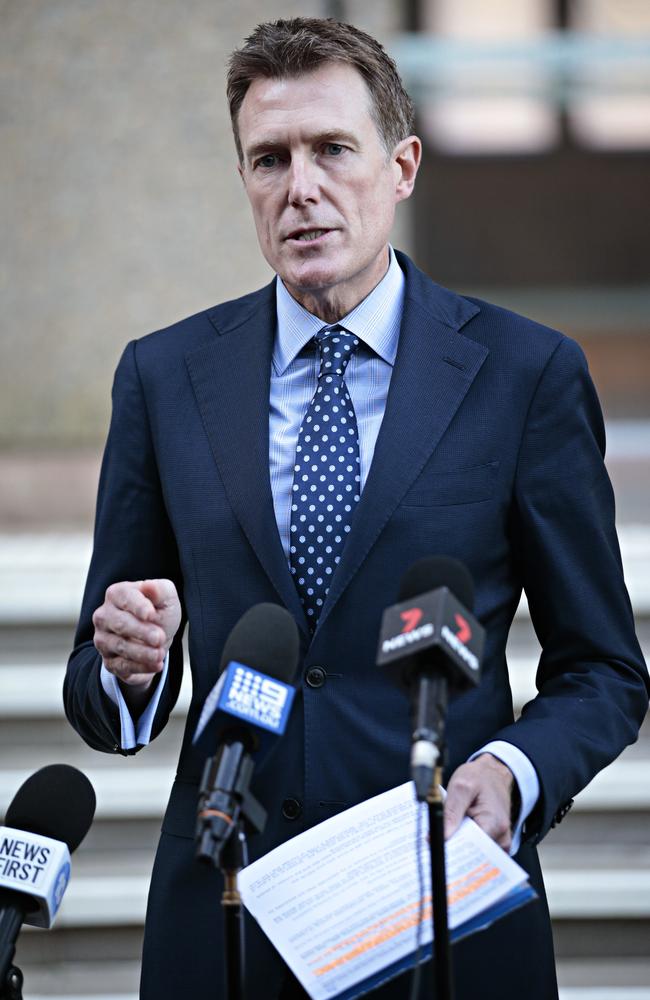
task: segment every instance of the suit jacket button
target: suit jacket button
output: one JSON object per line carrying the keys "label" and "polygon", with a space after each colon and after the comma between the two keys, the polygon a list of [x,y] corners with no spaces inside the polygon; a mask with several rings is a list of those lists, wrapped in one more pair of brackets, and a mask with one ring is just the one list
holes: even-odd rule
{"label": "suit jacket button", "polygon": [[284,800],[282,804],[282,814],[285,819],[290,820],[297,820],[302,813],[302,806],[298,799],[290,797]]}
{"label": "suit jacket button", "polygon": [[315,689],[322,687],[326,680],[326,672],[321,666],[312,666],[307,671],[305,679],[308,686]]}

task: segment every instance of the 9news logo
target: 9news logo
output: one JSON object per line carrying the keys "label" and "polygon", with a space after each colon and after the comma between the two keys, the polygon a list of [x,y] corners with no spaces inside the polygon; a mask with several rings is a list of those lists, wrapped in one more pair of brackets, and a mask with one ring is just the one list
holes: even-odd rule
{"label": "9news logo", "polygon": [[225,693],[224,710],[246,719],[271,731],[282,732],[285,711],[291,687],[240,665],[236,665]]}

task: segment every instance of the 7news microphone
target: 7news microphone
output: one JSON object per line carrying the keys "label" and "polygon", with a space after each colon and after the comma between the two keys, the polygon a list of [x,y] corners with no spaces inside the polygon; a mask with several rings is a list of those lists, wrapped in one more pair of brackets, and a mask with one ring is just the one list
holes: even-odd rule
{"label": "7news microphone", "polygon": [[474,594],[473,580],[464,564],[450,557],[437,556],[421,559],[412,565],[401,580],[399,603],[384,611],[381,628],[377,663],[386,667],[396,683],[410,693],[413,709],[413,728],[411,758],[411,773],[418,800],[424,801],[432,785],[436,763],[444,750],[445,737],[444,732],[448,692],[465,690],[480,682],[480,664],[484,645],[485,631],[471,612]]}
{"label": "7news microphone", "polygon": [[251,607],[235,625],[226,642],[222,654],[219,679],[205,701],[192,743],[208,755],[201,782],[196,833],[198,859],[218,864],[224,846],[237,829],[240,819],[246,819],[254,831],[263,829],[267,814],[248,791],[254,768],[268,753],[286,728],[295,692],[294,682],[299,658],[299,638],[296,624],[288,611],[278,605],[263,603]]}
{"label": "7news microphone", "polygon": [[0,828],[0,998],[4,995],[8,975],[12,967],[16,940],[23,923],[45,928],[51,927],[59,908],[70,877],[70,854],[77,848],[88,832],[94,816],[96,801],[92,785],[82,772],[66,764],[53,764],[40,769],[22,784],[8,808],[4,823]]}

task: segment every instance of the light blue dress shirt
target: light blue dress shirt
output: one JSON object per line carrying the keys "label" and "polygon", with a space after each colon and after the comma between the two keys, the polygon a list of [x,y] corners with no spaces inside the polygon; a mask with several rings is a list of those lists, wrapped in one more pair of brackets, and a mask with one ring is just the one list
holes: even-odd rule
{"label": "light blue dress shirt", "polygon": [[[289,293],[278,277],[276,284],[277,326],[270,376],[269,467],[275,514],[285,554],[289,561],[290,508],[295,452],[300,426],[317,386],[318,352],[307,347],[317,332],[326,324],[301,306]],[[361,343],[346,368],[346,382],[355,410],[359,432],[361,489],[365,485],[384,413],[399,337],[405,290],[405,278],[390,247],[389,267],[384,277],[368,296],[340,321],[341,326],[358,337]],[[539,797],[539,782],[533,765],[518,747],[503,741],[493,741],[470,758],[488,751],[508,766],[519,786],[522,805],[513,836],[512,854],[519,848],[523,824]],[[101,677],[104,691],[119,708],[122,749],[129,749],[149,743],[153,720],[167,672],[167,659],[159,682],[146,708],[134,725],[116,679],[102,664]]]}

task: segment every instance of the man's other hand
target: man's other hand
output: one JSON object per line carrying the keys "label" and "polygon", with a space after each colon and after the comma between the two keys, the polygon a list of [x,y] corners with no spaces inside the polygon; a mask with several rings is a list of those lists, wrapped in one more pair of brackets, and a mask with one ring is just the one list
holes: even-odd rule
{"label": "man's other hand", "polygon": [[159,579],[114,583],[107,589],[104,602],[93,614],[94,644],[101,655],[107,670],[115,675],[121,683],[122,688],[143,693],[149,688],[163,667],[165,657],[180,624],[181,608],[176,588],[170,580]]}
{"label": "man's other hand", "polygon": [[488,752],[458,768],[449,780],[444,808],[445,839],[455,832],[465,815],[471,817],[505,852],[510,850],[512,839],[511,814],[511,797],[514,778],[508,767]]}

